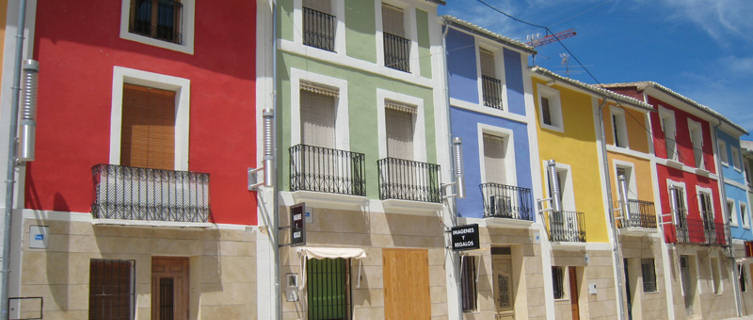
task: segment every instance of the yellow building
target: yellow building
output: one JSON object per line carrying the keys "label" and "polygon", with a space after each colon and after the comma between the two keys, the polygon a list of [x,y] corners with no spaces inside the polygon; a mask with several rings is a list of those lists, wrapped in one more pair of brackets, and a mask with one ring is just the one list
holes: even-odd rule
{"label": "yellow building", "polygon": [[[613,255],[614,241],[610,216],[613,208],[616,213],[618,225],[626,227],[635,220],[622,219],[620,199],[616,181],[617,171],[633,182],[628,188],[627,206],[633,205],[646,209],[653,200],[653,192],[648,135],[636,118],[645,128],[646,114],[650,107],[643,102],[561,76],[543,68],[535,67],[531,69],[533,95],[537,120],[537,137],[543,198],[539,201],[541,217],[546,235],[542,240],[543,268],[551,267],[551,276],[544,279],[555,303],[550,308],[556,319],[617,319],[620,307],[617,297],[622,297],[622,308],[627,312],[650,310],[655,306],[647,302],[628,300],[624,290],[626,284],[634,287],[640,273],[643,254],[641,250],[642,236],[629,243],[629,282],[625,282],[622,260],[619,253]],[[626,228],[619,237],[633,237],[627,234],[643,235],[642,229]],[[658,245],[650,248],[660,254]],[[634,304],[628,308],[628,302]]]}

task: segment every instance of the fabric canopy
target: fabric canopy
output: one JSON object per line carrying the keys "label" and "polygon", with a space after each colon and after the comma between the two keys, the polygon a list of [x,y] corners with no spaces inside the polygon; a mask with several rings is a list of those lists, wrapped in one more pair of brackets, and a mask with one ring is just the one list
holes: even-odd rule
{"label": "fabric canopy", "polygon": [[345,258],[362,259],[367,257],[366,253],[364,249],[358,248],[349,248],[327,247],[302,247],[297,249],[298,255],[302,255],[308,258],[324,259],[325,258]]}
{"label": "fabric canopy", "polygon": [[738,258],[737,257],[736,262],[738,265],[742,265],[753,264],[753,257],[741,257],[743,258]]}

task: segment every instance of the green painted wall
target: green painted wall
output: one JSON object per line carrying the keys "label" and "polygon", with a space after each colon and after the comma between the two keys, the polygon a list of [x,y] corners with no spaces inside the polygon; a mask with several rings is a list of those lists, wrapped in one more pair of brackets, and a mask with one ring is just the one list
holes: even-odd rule
{"label": "green painted wall", "polygon": [[376,63],[376,38],[375,5],[373,0],[360,0],[356,1],[346,1],[345,6],[346,36],[346,52],[348,56]]}
{"label": "green painted wall", "polygon": [[293,41],[293,6],[293,0],[278,0],[278,17],[277,26],[280,38],[287,40]]}
{"label": "green painted wall", "polygon": [[416,9],[417,37],[419,49],[418,51],[419,55],[420,69],[421,76],[431,78],[432,76],[431,64],[430,41],[428,25],[428,14],[424,11]]}
{"label": "green painted wall", "polygon": [[291,119],[291,87],[289,69],[294,68],[346,80],[348,84],[348,101],[350,136],[350,151],[365,153],[367,197],[372,198],[378,198],[378,172],[376,163],[378,159],[378,138],[376,89],[379,88],[421,98],[424,102],[424,107],[427,161],[431,163],[436,163],[435,122],[433,96],[432,89],[384,77],[380,75],[351,68],[333,65],[290,53],[278,52],[278,112],[281,121],[282,135],[282,164],[279,168],[282,180],[282,190],[289,190],[289,150],[291,139],[289,127]]}

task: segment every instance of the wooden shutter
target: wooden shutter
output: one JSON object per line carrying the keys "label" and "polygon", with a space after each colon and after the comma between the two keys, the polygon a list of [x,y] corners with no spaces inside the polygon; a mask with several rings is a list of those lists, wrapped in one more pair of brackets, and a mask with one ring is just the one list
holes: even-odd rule
{"label": "wooden shutter", "polygon": [[300,93],[300,99],[302,134],[302,144],[331,148],[335,148],[335,96],[324,94],[320,91],[315,91],[302,87]]}
{"label": "wooden shutter", "polygon": [[121,133],[121,165],[127,166],[173,170],[174,166],[175,122],[175,92],[129,84],[125,84],[123,90],[122,126]]}
{"label": "wooden shutter", "polygon": [[428,249],[386,249],[382,250],[383,260],[383,274],[385,319],[409,319],[413,320],[430,319],[431,311],[428,260]]}
{"label": "wooden shutter", "polygon": [[505,156],[506,154],[506,142],[504,138],[486,134],[483,134],[485,175],[486,182],[505,184],[506,180]]}
{"label": "wooden shutter", "polygon": [[414,130],[413,119],[413,114],[406,112],[390,108],[385,108],[385,114],[387,137],[387,151],[388,157],[410,160],[413,160],[414,156],[413,143]]}
{"label": "wooden shutter", "polygon": [[306,264],[308,315],[308,320],[331,319],[341,319],[345,320],[351,318],[350,295],[350,264],[348,259],[337,258],[339,259],[309,259]]}
{"label": "wooden shutter", "polygon": [[494,78],[496,78],[495,61],[493,52],[484,49],[480,49],[479,51],[481,70],[482,75]]}
{"label": "wooden shutter", "polygon": [[403,10],[399,8],[390,5],[384,4],[382,6],[382,23],[384,32],[403,37],[405,37],[403,15]]}
{"label": "wooden shutter", "polygon": [[134,271],[134,261],[120,260],[107,260],[95,259],[90,261],[90,281],[89,304],[89,320],[129,320],[133,318],[134,294],[134,283],[133,279]]}

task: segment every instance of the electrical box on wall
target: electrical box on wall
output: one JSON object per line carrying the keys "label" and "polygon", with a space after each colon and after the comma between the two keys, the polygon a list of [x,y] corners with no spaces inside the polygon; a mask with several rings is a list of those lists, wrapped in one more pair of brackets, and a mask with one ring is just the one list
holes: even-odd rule
{"label": "electrical box on wall", "polygon": [[299,281],[298,274],[292,273],[288,273],[286,276],[287,281],[286,290],[285,297],[286,295],[286,301],[291,302],[296,302],[299,300],[298,293],[298,283]]}
{"label": "electrical box on wall", "polygon": [[48,248],[48,226],[43,226],[31,225],[29,231],[29,248],[36,249],[44,249]]}

